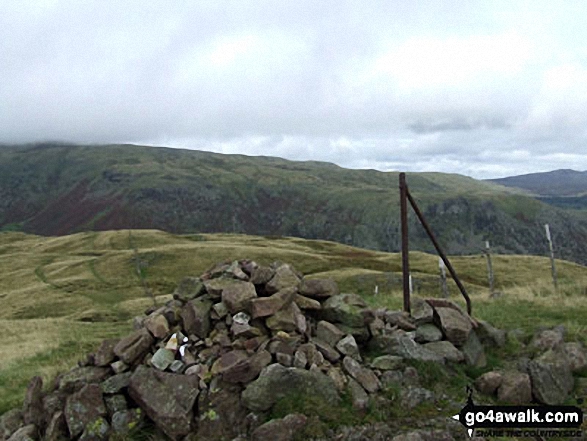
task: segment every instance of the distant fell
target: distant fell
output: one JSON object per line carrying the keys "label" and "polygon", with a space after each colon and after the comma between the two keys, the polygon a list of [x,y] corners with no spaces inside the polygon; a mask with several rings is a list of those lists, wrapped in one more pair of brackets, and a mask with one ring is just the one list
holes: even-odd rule
{"label": "distant fell", "polygon": [[514,187],[526,190],[538,196],[557,197],[578,197],[587,195],[587,171],[577,171],[569,169],[560,169],[548,172],[528,174],[497,179],[493,179],[490,181],[509,187]]}
{"label": "distant fell", "polygon": [[[351,170],[327,163],[312,161],[303,162],[263,156],[227,155],[200,151],[130,145],[83,146],[53,143],[0,147],[0,231],[20,231],[44,235],[64,235],[78,232],[129,229],[158,229],[173,233],[236,233],[269,236],[287,236],[328,240],[363,248],[392,252],[400,250],[398,172],[382,172],[374,170]],[[454,174],[432,173],[409,173],[407,177],[410,190],[448,254],[479,254],[488,239],[495,252],[544,255],[549,251],[542,224],[550,223],[558,257],[587,264],[587,213],[555,208],[517,189]],[[410,245],[412,250],[435,252],[415,216],[410,216]]]}

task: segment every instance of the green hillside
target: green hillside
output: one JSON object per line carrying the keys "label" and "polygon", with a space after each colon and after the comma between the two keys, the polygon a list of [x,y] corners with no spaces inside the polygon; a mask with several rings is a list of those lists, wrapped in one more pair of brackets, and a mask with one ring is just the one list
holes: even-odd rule
{"label": "green hillside", "polygon": [[[60,237],[42,237],[18,233],[0,233],[0,327],[3,337],[0,347],[0,414],[21,401],[28,381],[33,375],[42,375],[47,381],[58,372],[68,369],[94,349],[102,339],[127,334],[132,327],[132,318],[153,304],[153,295],[158,305],[166,302],[182,277],[198,275],[219,261],[249,258],[266,265],[276,260],[288,262],[310,277],[332,277],[339,283],[342,291],[360,293],[371,306],[400,309],[402,304],[400,255],[350,247],[332,242],[285,237],[266,237],[226,234],[175,235],[159,231],[124,230],[104,232],[89,232]],[[529,333],[541,325],[565,325],[570,338],[586,341],[587,291],[587,268],[570,262],[557,261],[561,289],[555,294],[551,285],[548,259],[540,257],[501,255],[494,256],[497,289],[504,293],[500,298],[490,300],[487,287],[485,259],[480,255],[450,258],[473,300],[473,315],[506,329],[519,328]],[[413,251],[410,258],[416,296],[440,296],[437,256]],[[452,298],[463,304],[455,285],[451,282],[449,288]],[[375,286],[379,287],[379,294],[374,295]]]}
{"label": "green hillside", "polygon": [[[44,235],[61,235],[84,231],[120,229],[158,229],[174,233],[231,233],[288,236],[327,240],[364,248],[391,252],[400,250],[399,229],[398,173],[345,169],[329,163],[288,161],[279,158],[224,155],[198,151],[125,145],[85,146],[44,144],[0,147],[0,228],[6,231],[20,231]],[[454,254],[476,254],[488,239],[499,253],[546,255],[548,250],[543,231],[544,222],[551,225],[558,257],[587,264],[587,214],[555,208],[512,189],[462,176],[436,173],[408,174],[408,184],[447,252]],[[433,248],[415,219],[411,215],[410,240],[412,249],[431,252]]]}

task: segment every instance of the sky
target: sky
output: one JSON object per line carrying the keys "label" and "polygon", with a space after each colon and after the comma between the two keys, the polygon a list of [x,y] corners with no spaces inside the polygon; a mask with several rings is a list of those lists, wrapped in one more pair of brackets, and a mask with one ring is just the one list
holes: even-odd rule
{"label": "sky", "polygon": [[9,144],[48,141],[101,144],[132,143],[254,155],[277,156],[289,159],[329,161],[348,168],[458,173],[480,178],[494,178],[564,168],[587,170],[587,1],[506,0],[467,1],[417,0],[348,1],[338,0],[211,0],[191,1],[124,0],[1,0],[0,5],[0,143]]}

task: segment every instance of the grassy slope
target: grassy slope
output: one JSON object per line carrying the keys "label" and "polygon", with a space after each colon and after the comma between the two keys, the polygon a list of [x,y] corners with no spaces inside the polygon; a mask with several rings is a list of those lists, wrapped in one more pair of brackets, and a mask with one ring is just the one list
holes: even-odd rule
{"label": "grassy slope", "polygon": [[[131,329],[130,318],[140,313],[152,303],[142,289],[137,273],[133,247],[137,248],[143,274],[159,303],[164,302],[182,277],[199,274],[218,261],[250,258],[265,264],[279,260],[293,263],[297,269],[313,277],[328,276],[337,279],[343,291],[359,292],[372,305],[401,309],[400,256],[350,247],[331,242],[282,237],[278,238],[225,234],[180,236],[152,230],[119,231],[82,233],[61,237],[43,237],[14,233],[0,233],[0,330],[3,336],[0,352],[0,413],[21,402],[27,382],[34,375],[42,375],[47,381],[59,371],[67,370],[105,338],[125,334]],[[587,268],[564,261],[557,262],[562,288],[557,295],[552,292],[549,277],[549,263],[546,258],[526,256],[493,256],[497,287],[504,292],[503,297],[489,301],[486,285],[485,261],[480,255],[451,259],[472,297],[475,316],[487,319],[500,327],[532,330],[539,325],[566,324],[572,338],[585,338],[587,331],[584,318],[587,314]],[[439,293],[436,257],[415,251],[410,257],[417,295],[436,297]],[[460,301],[456,285],[450,284],[451,295]],[[379,296],[373,296],[374,285],[379,285]]]}
{"label": "grassy slope", "polygon": [[[295,162],[276,158],[218,154],[195,151],[135,146],[52,146],[0,147],[0,228],[50,235],[67,234],[78,231],[132,228],[154,228],[176,233],[213,232],[234,232],[265,235],[281,235],[330,240],[365,248],[392,251],[399,250],[398,223],[398,173],[385,173],[372,170],[347,170],[331,164],[315,162]],[[543,223],[550,222],[560,256],[566,259],[586,263],[587,219],[584,215],[558,210],[506,187],[461,176],[436,173],[415,173],[408,176],[410,188],[448,252],[455,254],[476,253],[488,239],[499,252],[542,254],[547,250],[542,228]],[[432,251],[432,246],[413,218],[410,241],[415,250]]]}

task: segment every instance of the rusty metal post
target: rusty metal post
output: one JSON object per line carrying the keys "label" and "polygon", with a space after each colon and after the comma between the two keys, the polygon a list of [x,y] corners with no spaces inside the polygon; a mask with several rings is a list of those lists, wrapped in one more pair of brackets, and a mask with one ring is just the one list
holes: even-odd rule
{"label": "rusty metal post", "polygon": [[[407,198],[408,199],[418,218],[432,242],[436,250],[446,266],[466,301],[468,314],[471,315],[471,301],[464,287],[447,257],[441,248],[428,224],[424,218],[422,213],[405,185],[405,175],[404,177],[404,185]],[[400,176],[400,183],[401,181],[401,174]]]}
{"label": "rusty metal post", "polygon": [[411,314],[410,295],[410,286],[409,279],[410,275],[409,266],[409,250],[408,231],[407,196],[408,192],[406,182],[405,173],[400,173],[399,177],[400,199],[400,208],[402,247],[402,268],[403,290],[403,303],[404,311]]}

